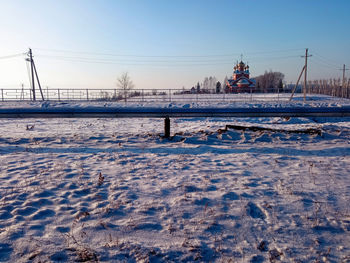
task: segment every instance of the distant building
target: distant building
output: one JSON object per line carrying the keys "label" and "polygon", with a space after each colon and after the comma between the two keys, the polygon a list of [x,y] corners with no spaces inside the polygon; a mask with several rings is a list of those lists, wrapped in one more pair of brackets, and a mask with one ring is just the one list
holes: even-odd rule
{"label": "distant building", "polygon": [[232,78],[228,79],[226,85],[226,92],[231,93],[252,92],[254,92],[256,87],[256,83],[254,79],[250,79],[249,76],[250,72],[249,71],[249,66],[244,64],[242,60],[234,66],[234,69]]}

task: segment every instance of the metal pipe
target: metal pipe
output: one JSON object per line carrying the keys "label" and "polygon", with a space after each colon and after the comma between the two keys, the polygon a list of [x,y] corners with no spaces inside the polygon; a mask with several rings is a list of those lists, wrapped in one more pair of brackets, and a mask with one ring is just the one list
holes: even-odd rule
{"label": "metal pipe", "polygon": [[73,107],[51,108],[0,108],[0,118],[154,118],[207,117],[350,117],[350,106],[342,107],[304,107],[272,108],[274,107],[260,108],[169,108],[147,107],[91,107],[81,108]]}

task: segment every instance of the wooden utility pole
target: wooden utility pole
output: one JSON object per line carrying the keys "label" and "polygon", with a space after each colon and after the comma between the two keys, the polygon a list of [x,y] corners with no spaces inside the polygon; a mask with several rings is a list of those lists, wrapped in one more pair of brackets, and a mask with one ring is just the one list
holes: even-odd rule
{"label": "wooden utility pole", "polygon": [[294,88],[291,96],[289,100],[290,102],[294,95],[294,93],[295,91],[303,73],[304,73],[304,84],[303,88],[304,98],[304,102],[306,101],[306,97],[307,79],[307,58],[313,56],[308,54],[308,48],[306,48],[305,55],[300,57],[305,57],[305,64],[299,76],[296,84]]}
{"label": "wooden utility pole", "polygon": [[29,51],[28,53],[29,59],[25,59],[31,64],[31,74],[32,88],[33,100],[36,101],[35,87],[35,83],[34,79],[36,76],[36,78],[39,88],[41,94],[42,100],[45,100],[43,94],[40,83],[37,72],[33,58],[32,51],[29,47]]}
{"label": "wooden utility pole", "polygon": [[301,57],[305,57],[304,76],[304,86],[303,88],[304,92],[303,90],[304,96],[304,102],[306,101],[306,97],[307,81],[307,61],[308,57],[310,57],[313,55],[308,55],[308,48],[306,48],[305,54],[306,55]]}
{"label": "wooden utility pole", "polygon": [[34,62],[33,60],[33,66],[35,73],[36,78],[38,83],[40,93],[41,93],[42,100],[45,100],[44,97],[40,83],[37,72]]}
{"label": "wooden utility pole", "polygon": [[345,71],[350,69],[347,69],[345,64],[343,64],[343,70],[342,68],[343,73],[342,86],[342,97],[344,97],[345,89],[346,85],[345,84]]}
{"label": "wooden utility pole", "polygon": [[290,98],[289,101],[291,101],[293,97],[298,85],[302,75],[305,70],[305,66],[304,66],[300,74],[293,90]]}
{"label": "wooden utility pole", "polygon": [[29,61],[31,64],[31,73],[32,87],[33,101],[36,101],[35,89],[34,74],[34,68],[32,55],[32,51],[29,47]]}

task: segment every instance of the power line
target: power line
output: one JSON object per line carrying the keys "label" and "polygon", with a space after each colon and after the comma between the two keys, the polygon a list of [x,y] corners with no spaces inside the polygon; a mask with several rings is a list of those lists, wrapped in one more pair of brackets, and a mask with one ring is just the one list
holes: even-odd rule
{"label": "power line", "polygon": [[[175,63],[179,63],[192,62],[190,63],[197,62],[220,62],[224,60],[217,60],[219,59],[211,60],[168,60],[148,60],[118,59],[112,59],[100,58],[82,57],[70,56],[72,57],[66,56],[60,56],[44,55],[40,55],[40,54],[36,56],[38,57],[55,58],[62,59],[66,59],[83,61],[90,62],[119,62],[117,63],[126,62],[139,62],[143,63],[147,62],[152,63],[169,63],[167,62]],[[231,59],[225,59],[225,61],[230,62],[232,63]]]}
{"label": "power line", "polygon": [[332,59],[330,59],[324,56],[319,54],[319,53],[313,51],[314,55],[317,55],[315,56],[319,58],[318,59],[322,60],[326,63],[328,64],[332,64],[334,66],[338,68],[339,66],[338,62]]}
{"label": "power line", "polygon": [[[147,55],[125,54],[106,53],[96,52],[77,51],[67,50],[54,49],[40,48],[35,48],[38,50],[46,51],[51,52],[60,53],[81,54],[99,56],[105,56],[124,57],[128,57],[149,58],[197,58],[218,57],[235,57],[240,55],[241,53],[220,54],[200,55]],[[292,49],[278,50],[266,51],[248,52],[244,52],[244,54],[265,54],[280,53],[284,52],[299,51],[303,49],[299,48],[297,49]]]}
{"label": "power line", "polygon": [[231,62],[227,62],[215,63],[217,62],[209,63],[189,63],[181,64],[177,63],[171,64],[167,61],[166,64],[156,63],[157,64],[147,63],[147,61],[138,63],[116,62],[118,61],[106,61],[86,60],[71,59],[61,58],[56,58],[56,60],[58,60],[70,62],[77,62],[81,63],[98,64],[116,65],[135,66],[155,66],[160,67],[175,66],[173,67],[180,66],[203,66],[224,65],[230,65],[234,64]]}
{"label": "power line", "polygon": [[129,57],[150,58],[162,58],[160,57],[167,58],[186,58],[205,57],[219,57],[236,56],[240,54],[238,53],[225,54],[209,55],[145,55],[127,54],[123,54],[109,53],[93,52],[79,51],[65,50],[51,49],[35,48],[38,50],[53,52],[60,53],[81,54],[99,56],[104,56],[125,57]]}
{"label": "power line", "polygon": [[321,66],[329,68],[333,70],[338,70],[339,66],[337,67],[332,65],[331,67],[328,63],[327,63],[322,60],[320,60],[317,56],[313,56],[311,60],[315,63]]}
{"label": "power line", "polygon": [[283,56],[275,57],[277,56],[273,57],[250,57],[246,58],[250,60],[248,61],[252,61],[257,62],[255,61],[261,59],[276,60],[281,59],[296,58],[300,58],[300,55],[294,55],[290,56]]}
{"label": "power line", "polygon": [[297,48],[295,49],[286,49],[282,50],[284,49],[279,50],[267,51],[250,52],[246,52],[245,54],[267,54],[278,53],[289,52],[294,51],[298,51],[305,50],[301,48]]}
{"label": "power line", "polygon": [[[232,63],[233,58],[222,59],[200,60],[147,60],[140,60],[118,59],[102,59],[98,58],[82,57],[57,56],[49,55],[40,55],[40,54],[36,56],[39,57],[63,59],[77,60],[81,60],[89,62],[96,62],[94,61],[103,62],[133,62],[137,62],[146,63],[144,62],[153,63],[181,63],[190,62],[188,63],[199,62],[201,63],[206,62],[210,63],[213,62],[227,62]],[[273,59],[277,59],[292,58],[299,57],[299,55],[294,55],[296,56],[281,56],[275,57],[277,56],[271,57],[249,57],[249,59],[267,59],[265,58]]]}
{"label": "power line", "polygon": [[[118,65],[139,66],[168,66],[166,65],[173,66],[199,66],[222,65],[232,65],[232,59],[225,59],[217,60],[219,59],[205,60],[145,60],[115,59],[100,59],[85,57],[54,56],[46,55],[37,55],[37,57],[71,62],[76,62],[98,64],[114,64]],[[269,60],[273,60],[295,58],[300,56],[276,56],[274,57],[268,57]],[[266,59],[266,57],[250,57],[249,60],[252,61],[256,61],[260,59]]]}
{"label": "power line", "polygon": [[8,55],[4,56],[0,56],[1,61],[3,59],[7,59],[20,56],[26,55],[26,53],[20,53],[18,54]]}

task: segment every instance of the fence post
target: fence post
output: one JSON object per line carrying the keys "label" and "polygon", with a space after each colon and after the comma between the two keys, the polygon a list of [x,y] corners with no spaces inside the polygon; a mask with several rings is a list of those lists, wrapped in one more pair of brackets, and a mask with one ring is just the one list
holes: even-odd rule
{"label": "fence post", "polygon": [[169,89],[169,102],[171,102],[171,89]]}
{"label": "fence post", "polygon": [[144,89],[142,89],[142,102],[144,102]]}
{"label": "fence post", "polygon": [[47,96],[46,100],[49,100],[49,91],[47,86],[46,88],[47,92]]}
{"label": "fence post", "polygon": [[3,89],[1,89],[2,99],[3,102],[4,100],[4,98]]}
{"label": "fence post", "polygon": [[58,101],[60,101],[60,89],[58,89]]}
{"label": "fence post", "polygon": [[88,89],[86,89],[87,102],[88,100],[89,102],[89,96]]}
{"label": "fence post", "polygon": [[169,138],[170,136],[170,120],[168,116],[164,119],[164,136],[165,138]]}

